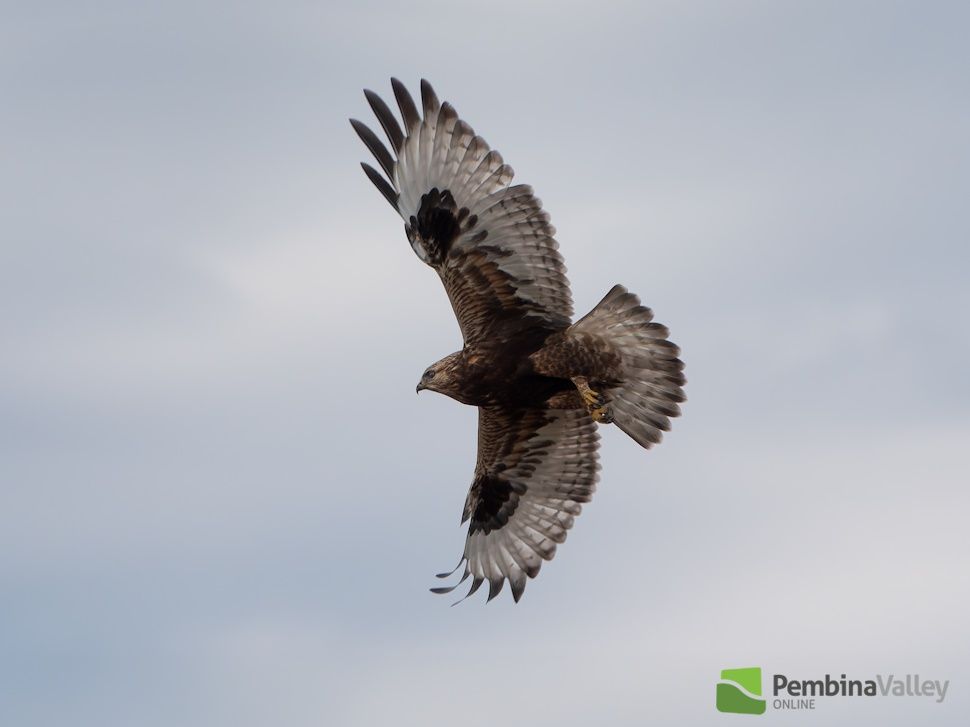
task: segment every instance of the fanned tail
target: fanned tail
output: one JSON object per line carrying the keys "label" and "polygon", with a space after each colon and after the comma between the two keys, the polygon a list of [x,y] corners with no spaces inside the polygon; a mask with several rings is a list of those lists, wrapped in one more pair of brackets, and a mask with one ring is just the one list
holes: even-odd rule
{"label": "fanned tail", "polygon": [[654,322],[652,311],[641,304],[639,298],[621,285],[616,285],[607,294],[586,316],[572,325],[567,334],[576,338],[593,337],[603,343],[619,357],[619,382],[605,388],[601,392],[610,403],[615,424],[643,447],[648,448],[661,441],[662,432],[670,429],[670,419],[680,415],[679,403],[686,399],[682,386],[686,383],[678,346],[668,340],[669,332],[664,325]]}

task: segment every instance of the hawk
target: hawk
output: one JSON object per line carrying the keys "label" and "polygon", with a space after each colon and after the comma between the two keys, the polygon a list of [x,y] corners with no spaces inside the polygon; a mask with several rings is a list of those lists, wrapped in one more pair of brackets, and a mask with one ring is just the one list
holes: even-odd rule
{"label": "hawk", "polygon": [[590,501],[599,477],[597,425],[614,424],[645,449],[657,443],[680,411],[685,381],[678,347],[668,340],[668,328],[656,322],[635,294],[616,284],[587,315],[572,323],[573,305],[565,268],[548,214],[528,185],[512,185],[513,169],[446,102],[441,103],[428,81],[421,80],[421,109],[400,81],[390,80],[404,127],[378,94],[363,91],[390,144],[390,151],[368,126],[352,118],[351,124],[384,172],[362,162],[364,172],[404,221],[406,236],[416,255],[438,273],[458,320],[464,346],[425,369],[416,389],[435,391],[479,409],[477,464],[461,518],[469,523],[462,559],[446,578],[465,565],[457,584],[430,590],[447,594],[471,576],[470,597],[487,579],[491,601],[508,581],[516,603],[522,596],[527,580],[537,575],[544,560],[551,560],[585,503]]}

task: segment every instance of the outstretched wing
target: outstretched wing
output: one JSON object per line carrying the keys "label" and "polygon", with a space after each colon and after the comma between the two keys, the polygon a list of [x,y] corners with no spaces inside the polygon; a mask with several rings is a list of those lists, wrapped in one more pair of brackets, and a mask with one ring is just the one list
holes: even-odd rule
{"label": "outstretched wing", "polygon": [[[498,407],[480,407],[478,458],[475,476],[466,500],[462,522],[470,521],[462,561],[466,566],[459,584],[472,575],[472,585],[466,597],[475,592],[485,580],[489,581],[489,601],[498,594],[508,579],[516,602],[521,598],[528,577],[533,578],[538,574],[542,561],[551,559],[581,510],[581,503],[590,501],[598,478],[598,434],[594,423],[585,410],[506,409]],[[437,593],[448,593],[455,586],[431,589]]]}
{"label": "outstretched wing", "polygon": [[457,317],[466,343],[473,343],[501,330],[506,336],[521,328],[560,330],[569,325],[572,314],[572,301],[564,265],[549,217],[528,185],[509,186],[514,172],[458,114],[448,102],[440,103],[428,81],[421,80],[422,117],[406,88],[396,78],[391,81],[404,123],[404,130],[383,100],[371,91],[365,91],[366,98],[385,131],[394,155],[365,124],[351,119],[353,127],[375,157],[387,178],[368,164],[361,164],[366,174],[405,221],[406,234],[418,257],[439,273]]}

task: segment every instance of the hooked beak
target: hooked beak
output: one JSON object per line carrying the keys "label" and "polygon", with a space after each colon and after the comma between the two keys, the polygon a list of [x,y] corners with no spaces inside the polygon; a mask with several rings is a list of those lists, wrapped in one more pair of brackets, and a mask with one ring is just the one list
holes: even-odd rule
{"label": "hooked beak", "polygon": [[418,393],[423,390],[427,388],[423,383],[419,382],[416,388],[416,393]]}

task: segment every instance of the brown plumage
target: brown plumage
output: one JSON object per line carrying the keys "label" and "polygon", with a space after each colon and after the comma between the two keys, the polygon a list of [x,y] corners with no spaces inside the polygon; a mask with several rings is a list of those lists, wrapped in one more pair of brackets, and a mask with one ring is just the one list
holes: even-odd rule
{"label": "brown plumage", "polygon": [[[548,215],[528,185],[510,186],[514,171],[422,79],[420,111],[403,84],[392,78],[392,85],[405,127],[371,90],[364,93],[390,142],[392,151],[361,121],[350,121],[386,175],[363,163],[365,173],[405,221],[405,233],[416,255],[439,274],[457,317],[464,340],[463,348],[427,368],[417,388],[440,392],[479,409],[478,460],[461,519],[470,522],[461,564],[465,566],[460,582],[472,577],[471,596],[487,579],[491,601],[508,581],[517,602],[528,579],[536,576],[543,560],[550,560],[599,480],[597,423],[614,423],[646,449],[659,441],[683,402],[683,365],[665,327],[652,321],[652,312],[622,286],[616,286],[584,317],[572,324],[573,305],[565,269]],[[434,591],[450,592],[456,585]]]}

